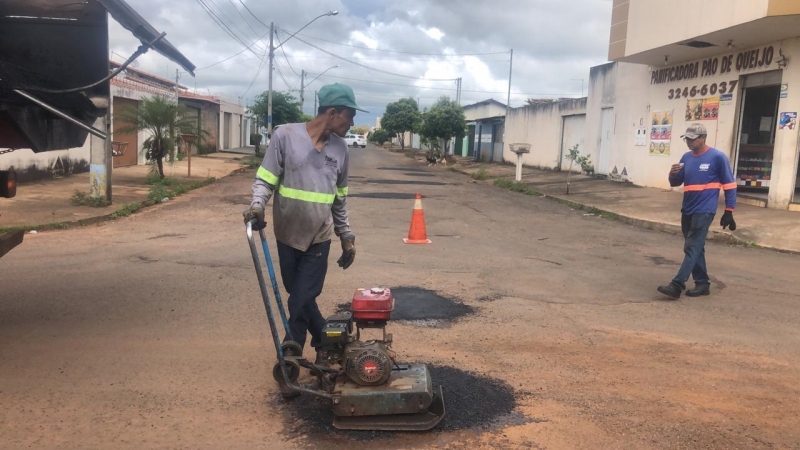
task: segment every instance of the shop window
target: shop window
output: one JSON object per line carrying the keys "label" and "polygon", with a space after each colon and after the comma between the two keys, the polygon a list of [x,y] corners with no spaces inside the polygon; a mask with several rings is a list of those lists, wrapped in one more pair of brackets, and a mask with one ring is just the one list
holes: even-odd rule
{"label": "shop window", "polygon": [[737,183],[742,191],[763,192],[768,191],[771,179],[778,106],[780,94],[780,85],[763,87],[745,89],[743,109],[741,115],[741,121],[739,147],[737,166]]}

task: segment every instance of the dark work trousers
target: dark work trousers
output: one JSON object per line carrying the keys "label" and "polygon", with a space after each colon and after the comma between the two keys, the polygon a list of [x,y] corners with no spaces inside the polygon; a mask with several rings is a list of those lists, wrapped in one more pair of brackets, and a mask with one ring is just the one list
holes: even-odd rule
{"label": "dark work trousers", "polygon": [[305,252],[293,248],[278,241],[277,246],[282,279],[284,287],[289,294],[288,300],[289,324],[293,340],[304,347],[307,331],[312,335],[311,347],[317,348],[320,346],[321,334],[325,321],[319,310],[316,300],[322,291],[327,270],[327,264],[331,240],[313,245]]}
{"label": "dark work trousers", "polygon": [[695,284],[699,285],[710,284],[705,258],[704,246],[709,229],[714,217],[714,213],[699,213],[690,215],[682,215],[681,225],[683,234],[685,239],[684,248],[685,257],[675,278],[673,279],[672,284],[683,290],[690,275],[693,277]]}

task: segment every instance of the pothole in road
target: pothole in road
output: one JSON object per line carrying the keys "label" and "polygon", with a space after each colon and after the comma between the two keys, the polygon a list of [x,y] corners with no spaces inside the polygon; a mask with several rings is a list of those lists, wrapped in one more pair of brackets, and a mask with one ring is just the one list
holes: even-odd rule
{"label": "pothole in road", "polygon": [[[534,420],[514,411],[517,403],[517,396],[511,386],[502,381],[450,366],[439,366],[428,364],[433,386],[436,390],[442,385],[446,413],[444,419],[430,433],[471,429],[485,429],[527,423]],[[293,437],[306,436],[313,440],[326,439],[333,434],[349,440],[366,441],[378,438],[391,438],[400,433],[396,432],[368,431],[350,431],[338,430],[332,425],[334,417],[330,401],[304,394],[294,399],[286,400],[276,396],[278,406],[286,412],[286,430],[295,430]]]}
{"label": "pothole in road", "polygon": [[[453,299],[442,296],[433,291],[416,287],[398,287],[391,289],[395,300],[395,305],[391,315],[391,321],[426,327],[435,327],[445,322],[452,322],[463,316],[475,313],[476,308],[462,303]],[[337,313],[349,311],[350,303],[340,303],[336,309]]]}

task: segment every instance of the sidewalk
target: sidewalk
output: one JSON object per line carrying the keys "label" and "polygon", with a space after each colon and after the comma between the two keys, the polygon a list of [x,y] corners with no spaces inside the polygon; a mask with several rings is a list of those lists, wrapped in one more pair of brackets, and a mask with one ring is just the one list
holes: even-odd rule
{"label": "sidewalk", "polygon": [[[628,183],[623,183],[574,174],[571,179],[570,195],[566,195],[566,172],[539,170],[523,167],[522,181],[531,190],[558,201],[573,203],[590,210],[635,226],[654,230],[680,234],[680,210],[683,193],[678,191],[638,187]],[[734,214],[737,224],[736,232],[724,231],[718,225],[719,213],[709,235],[709,239],[757,246],[775,250],[800,253],[800,213],[758,207],[739,203]],[[511,165],[476,162],[466,158],[457,158],[458,164],[448,164],[447,168],[470,175],[483,168],[488,174],[488,179],[481,182],[491,186],[494,179],[501,178],[513,181],[515,177],[515,166]],[[424,153],[408,155],[424,162]],[[725,207],[721,201],[720,212]]]}
{"label": "sidewalk", "polygon": [[[77,191],[89,193],[89,172],[62,178],[44,180],[39,182],[20,184],[17,189],[17,196],[11,199],[0,199],[0,228],[19,227],[30,227],[57,224],[85,223],[103,219],[128,203],[140,202],[146,200],[151,186],[144,182],[152,167],[139,165],[113,169],[112,205],[105,207],[73,206],[70,202],[70,197]],[[214,153],[208,155],[192,157],[192,178],[187,178],[188,160],[178,161],[173,164],[164,163],[165,176],[183,181],[201,181],[209,177],[222,178],[243,167],[245,156],[239,154],[221,153]]]}

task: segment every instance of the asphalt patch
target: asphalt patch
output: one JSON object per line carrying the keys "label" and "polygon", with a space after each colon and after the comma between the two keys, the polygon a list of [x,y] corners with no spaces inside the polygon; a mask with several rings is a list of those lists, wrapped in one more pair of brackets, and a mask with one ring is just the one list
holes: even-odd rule
{"label": "asphalt patch", "polygon": [[668,259],[664,257],[658,256],[648,256],[647,258],[651,260],[654,264],[658,266],[665,265],[674,265],[672,266],[680,265],[680,263],[676,261]]}
{"label": "asphalt patch", "polygon": [[376,169],[379,170],[397,171],[416,172],[425,172],[425,170],[416,168],[406,168],[400,167],[394,168],[384,167],[380,167]]}
{"label": "asphalt patch", "polygon": [[399,185],[431,185],[442,186],[450,184],[448,183],[429,181],[402,180],[375,179],[371,179],[366,182],[369,183],[376,184]]}
{"label": "asphalt patch", "polygon": [[[517,396],[512,387],[503,381],[449,366],[439,366],[428,364],[433,387],[438,390],[438,386],[442,386],[446,413],[442,422],[429,432],[433,433],[471,429],[481,429],[486,430],[511,425],[517,425],[539,420],[527,418],[514,410],[517,404]],[[333,425],[333,415],[330,401],[304,394],[296,398],[285,400],[276,394],[274,404],[284,411],[285,430],[291,430],[288,437],[293,438],[304,436],[312,440],[323,442],[333,434],[341,438],[357,441],[367,441],[375,439],[390,439],[406,432],[364,431],[348,431],[336,429]]]}
{"label": "asphalt patch", "polygon": [[[473,314],[477,308],[464,304],[459,301],[439,295],[435,291],[414,287],[399,287],[391,289],[395,300],[395,306],[391,316],[391,321],[397,321],[406,322],[414,325],[430,327],[438,325],[443,322],[452,322],[466,315]],[[337,313],[350,310],[350,303],[337,304]]]}
{"label": "asphalt patch", "polygon": [[403,174],[409,176],[424,177],[435,177],[436,175],[434,174],[422,172],[416,173],[409,172]]}
{"label": "asphalt patch", "polygon": [[[348,194],[348,198],[362,198],[385,199],[412,200],[416,198],[416,194],[410,193],[382,192],[370,192],[368,193],[352,193]],[[422,195],[422,198],[428,198],[428,196]]]}

